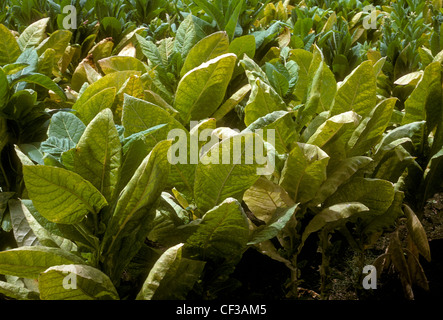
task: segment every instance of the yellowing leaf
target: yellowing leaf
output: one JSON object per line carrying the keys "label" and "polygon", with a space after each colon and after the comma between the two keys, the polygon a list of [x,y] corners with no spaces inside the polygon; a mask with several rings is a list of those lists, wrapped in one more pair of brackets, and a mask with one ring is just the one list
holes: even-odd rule
{"label": "yellowing leaf", "polygon": [[36,166],[24,166],[23,169],[25,183],[30,197],[39,213],[50,221],[65,224],[73,224],[82,221],[88,213],[92,213],[97,214],[107,203],[105,199],[95,187],[76,173],[61,168],[38,165]]}
{"label": "yellowing leaf", "polygon": [[175,97],[174,108],[180,112],[180,117],[185,124],[191,120],[201,120],[211,115],[220,105],[223,101],[227,87],[231,78],[237,57],[233,54],[224,54],[206,62],[186,73],[179,83]]}
{"label": "yellowing leaf", "polygon": [[76,151],[74,154],[74,171],[93,184],[109,202],[113,199],[114,193],[119,177],[119,170],[121,162],[121,144],[118,133],[113,120],[113,115],[110,109],[105,109],[98,114],[89,124],[86,128],[76,147]]}
{"label": "yellowing leaf", "polygon": [[227,53],[229,49],[229,40],[226,32],[216,32],[206,37],[199,41],[196,45],[192,47],[187,56],[183,66],[181,70],[181,75],[182,77],[189,71],[199,66],[203,63],[215,58],[219,56]]}

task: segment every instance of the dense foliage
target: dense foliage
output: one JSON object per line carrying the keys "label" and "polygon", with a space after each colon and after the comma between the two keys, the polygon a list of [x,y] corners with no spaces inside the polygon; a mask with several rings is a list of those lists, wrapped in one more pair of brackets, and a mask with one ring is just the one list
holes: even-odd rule
{"label": "dense foliage", "polygon": [[[291,277],[281,284],[288,298],[299,298],[299,288],[305,286],[303,272],[307,256],[322,253],[318,276],[320,298],[328,299],[332,285],[331,262],[343,246],[359,257],[353,289],[360,290],[366,255],[382,236],[390,235],[383,254],[372,262],[380,274],[391,266],[398,272],[406,297],[414,299],[413,287],[428,287],[419,256],[429,261],[432,257],[420,217],[426,200],[441,189],[443,174],[443,115],[442,111],[443,15],[442,2],[428,0],[366,1],[152,0],[7,0],[0,3],[0,189],[0,294],[15,299],[182,299],[214,299],[242,284],[231,276],[247,250],[255,250],[287,266]],[[259,140],[272,170],[257,159],[249,159],[245,147],[238,162],[211,162],[238,141],[244,145]],[[170,150],[174,145],[170,132],[184,132],[186,152],[197,151],[198,161],[172,163]],[[66,19],[72,12],[62,10],[69,5],[75,6],[76,29],[65,28]],[[201,135],[217,140],[209,149]],[[275,131],[275,139],[259,133]]]}

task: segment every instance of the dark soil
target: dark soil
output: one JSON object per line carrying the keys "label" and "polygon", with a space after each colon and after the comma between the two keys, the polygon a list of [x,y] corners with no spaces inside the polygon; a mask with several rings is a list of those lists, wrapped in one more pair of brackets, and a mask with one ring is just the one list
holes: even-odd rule
{"label": "dark soil", "polygon": [[[231,276],[242,284],[234,291],[229,293],[229,298],[244,300],[285,300],[287,291],[285,286],[290,276],[289,270],[283,263],[275,261],[253,249],[248,249],[240,262]],[[380,276],[376,290],[359,290],[355,288],[355,283],[358,258],[350,250],[337,253],[336,265],[332,270],[332,291],[329,299],[337,300],[406,301],[399,275],[395,272],[385,272]],[[443,301],[443,193],[439,193],[428,201],[422,213],[421,220],[428,237],[431,253],[430,263],[420,256],[420,262],[429,283],[429,290],[426,291],[418,287],[413,287],[414,299],[418,301],[438,300]],[[321,254],[317,253],[312,257],[304,257],[305,260],[309,258],[309,263],[302,269],[302,276],[301,291],[304,295],[303,299],[318,299],[320,277],[318,267],[321,262],[319,258]],[[387,238],[381,238],[381,247],[368,252],[364,263],[371,264],[377,256],[383,253],[387,242]],[[311,246],[307,251],[311,255],[315,251],[316,240],[306,246]],[[332,266],[334,261],[330,261]]]}
{"label": "dark soil", "polygon": [[289,269],[282,263],[274,260],[266,256],[251,248],[244,253],[244,254],[231,277],[240,281],[241,286],[229,294],[229,298],[241,300],[280,300],[285,299],[286,292],[285,285],[290,276]]}

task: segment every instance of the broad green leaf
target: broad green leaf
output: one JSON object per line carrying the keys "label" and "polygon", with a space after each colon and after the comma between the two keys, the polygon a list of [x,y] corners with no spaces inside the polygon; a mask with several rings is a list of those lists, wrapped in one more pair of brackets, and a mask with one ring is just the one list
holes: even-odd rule
{"label": "broad green leaf", "polygon": [[75,143],[74,143],[70,140],[67,138],[59,138],[51,136],[45,141],[41,143],[40,150],[43,152],[48,156],[52,156],[57,160],[60,158],[62,153],[67,151],[75,147]]}
{"label": "broad green leaf", "polygon": [[0,219],[3,219],[3,216],[8,207],[8,201],[16,194],[13,192],[1,192],[0,195]]}
{"label": "broad green leaf", "polygon": [[175,117],[178,113],[169,103],[158,94],[151,90],[144,90],[144,96],[143,100],[159,106],[166,110],[167,111],[172,115]]}
{"label": "broad green leaf", "polygon": [[341,54],[337,54],[334,58],[332,64],[332,69],[339,79],[343,79],[347,74],[349,66],[349,62],[347,57],[345,55]]}
{"label": "broad green leaf", "polygon": [[307,92],[307,100],[304,108],[299,113],[299,117],[301,117],[300,124],[301,128],[308,124],[314,115],[330,109],[337,91],[337,85],[333,74],[325,63],[321,62],[313,78],[312,83]]}
{"label": "broad green leaf", "polygon": [[186,58],[187,55],[191,49],[200,39],[204,37],[199,27],[194,21],[192,14],[189,14],[180,24],[179,28],[177,29],[176,36],[174,42],[174,51],[181,53],[182,58]]}
{"label": "broad green leaf", "polygon": [[90,65],[90,60],[84,60],[79,63],[75,69],[70,82],[71,88],[75,91],[79,92],[79,97],[85,85],[91,84],[97,81],[102,77],[100,73]]}
{"label": "broad green leaf", "polygon": [[244,193],[243,200],[254,215],[257,218],[267,223],[272,218],[274,213],[278,208],[289,207],[295,204],[294,203],[282,187],[267,179],[262,177],[261,177]]}
{"label": "broad green leaf", "polygon": [[151,128],[161,124],[166,124],[166,126],[155,133],[154,137],[158,138],[158,142],[165,139],[169,131],[176,128],[185,130],[185,128],[164,109],[154,104],[125,94],[124,97],[122,123],[125,129],[125,137],[129,137],[131,135]]}
{"label": "broad green leaf", "polygon": [[141,79],[145,88],[146,88],[160,96],[168,105],[173,105],[174,96],[173,91],[174,93],[176,87],[175,80],[172,78],[170,72],[169,75],[165,71],[159,68],[154,68],[143,75]]}
{"label": "broad green leaf", "polygon": [[68,112],[58,112],[51,117],[51,121],[48,130],[48,136],[61,139],[67,139],[72,142],[72,144],[76,145],[80,139],[86,127],[80,119],[73,114]]}
{"label": "broad green leaf", "polygon": [[221,31],[212,34],[206,37],[199,41],[196,45],[192,47],[187,56],[183,66],[180,72],[181,77],[191,70],[199,66],[203,63],[213,59],[221,55],[228,53],[229,49],[229,41],[228,37],[226,33]]}
{"label": "broad green leaf", "polygon": [[76,111],[76,115],[82,120],[84,124],[89,124],[96,115],[103,110],[107,108],[111,108],[114,102],[116,94],[116,87],[110,87],[102,90],[93,95],[88,99],[84,99],[76,102],[72,108]]}
{"label": "broad green leaf", "polygon": [[64,167],[65,168],[71,171],[73,170],[74,166],[74,160],[75,148],[73,148],[63,152],[60,156],[60,158],[61,162]]}
{"label": "broad green leaf", "polygon": [[[114,42],[112,38],[105,38],[94,45],[89,51],[87,55],[91,57],[92,57],[92,63],[97,64],[99,60],[103,59],[103,58],[111,56],[114,45]],[[107,20],[107,17],[103,18]],[[103,23],[103,19],[101,22]]]}
{"label": "broad green leaf", "polygon": [[154,67],[167,68],[165,67],[167,66],[163,65],[163,60],[161,56],[157,46],[151,41],[147,40],[138,34],[136,34],[136,36],[137,40],[140,45],[142,52]]}
{"label": "broad green leaf", "polygon": [[7,75],[12,75],[20,71],[29,66],[27,63],[12,63],[3,66],[3,70],[6,74]]}
{"label": "broad green leaf", "polygon": [[355,177],[343,185],[332,195],[325,201],[324,205],[327,207],[337,204],[351,202],[359,202],[368,207],[372,215],[380,215],[386,212],[393,202],[395,193],[394,186],[391,182],[379,179],[372,179],[359,177]]}
{"label": "broad green leaf", "polygon": [[268,79],[266,74],[262,68],[251,58],[247,55],[242,56],[244,57],[237,57],[241,59],[239,63],[242,67],[248,79],[249,84],[253,87],[258,79],[268,85],[270,85],[269,79]]}
{"label": "broad green leaf", "polygon": [[383,151],[385,149],[391,144],[396,141],[403,138],[407,138],[411,139],[414,146],[419,151],[423,142],[426,123],[426,121],[424,120],[421,121],[414,122],[400,126],[390,131],[384,136],[382,140],[378,145],[376,149],[376,154]]}
{"label": "broad green leaf", "polygon": [[172,299],[176,300],[181,299],[186,299],[187,294],[194,284],[199,278],[203,270],[205,263],[202,261],[186,259],[182,256],[183,242],[166,250],[155,263],[136,298],[138,300],[159,300]]}
{"label": "broad green leaf", "polygon": [[422,201],[423,203],[433,196],[440,188],[443,175],[442,164],[443,166],[443,149],[442,149],[434,155],[430,160],[425,170],[423,184],[421,188],[423,195]]}
{"label": "broad green leaf", "polygon": [[105,109],[98,114],[89,124],[86,128],[76,147],[76,151],[74,154],[74,171],[87,180],[110,202],[113,199],[116,186],[119,179],[119,169],[121,164],[122,156],[121,144],[118,133],[113,120],[113,115],[111,109]]}
{"label": "broad green leaf", "polygon": [[49,90],[51,90],[55,92],[58,96],[64,100],[68,99],[67,98],[65,92],[53,81],[49,77],[42,74],[36,73],[32,73],[28,74],[23,74],[20,76],[14,79],[10,86],[14,85],[19,82],[23,82],[35,84],[43,87]]}
{"label": "broad green leaf", "polygon": [[37,278],[41,272],[43,272],[50,267],[58,265],[78,263],[82,264],[85,262],[79,257],[66,251],[56,248],[52,248],[40,246],[25,246],[0,252],[0,273],[3,274],[26,278]]}
{"label": "broad green leaf", "polygon": [[118,187],[116,188],[116,192],[120,192],[131,178],[134,173],[138,167],[156,144],[155,140],[148,138],[157,131],[166,126],[166,124],[162,124],[132,135],[122,141],[123,145],[122,149],[123,153],[122,161],[120,169],[120,178],[118,183]]}
{"label": "broad green leaf", "polygon": [[374,161],[371,158],[363,156],[354,156],[356,157],[351,157],[338,162],[332,169],[328,166],[328,171],[327,178],[320,187],[317,192],[316,196],[312,199],[310,203],[314,206],[318,205],[325,201],[329,196],[333,195],[340,186],[345,183],[359,170],[365,167]]}
{"label": "broad green leaf", "polygon": [[[256,50],[256,46],[255,37],[249,34],[235,38],[229,45],[229,52],[233,53],[237,56],[238,60],[243,58],[245,55],[252,59],[254,58]],[[233,79],[240,74],[244,72],[243,67],[237,63],[233,73]]]}
{"label": "broad green leaf", "polygon": [[261,138],[253,133],[243,133],[224,140],[214,145],[201,157],[195,173],[194,195],[197,206],[200,212],[204,213],[220,203],[228,197],[232,197],[240,200],[243,194],[259,177],[257,170],[264,164],[264,158],[260,159],[253,152],[255,142],[260,146]]}
{"label": "broad green leaf", "polygon": [[396,190],[395,192],[394,199],[391,205],[387,211],[381,215],[366,217],[362,223],[363,229],[363,234],[370,240],[366,244],[367,247],[372,247],[374,239],[373,235],[380,235],[384,232],[389,231],[395,226],[397,222],[400,217],[404,216],[402,208],[404,201],[405,196],[403,192]]}
{"label": "broad green leaf", "polygon": [[151,152],[140,165],[120,195],[108,224],[102,244],[102,252],[105,259],[104,263],[106,271],[114,281],[120,277],[120,273],[133,256],[134,256],[142,244],[149,231],[149,222],[155,217],[155,206],[167,182],[170,168],[167,157],[168,152],[171,145],[171,141],[167,140],[157,144]]}
{"label": "broad green leaf", "polygon": [[379,103],[370,113],[367,118],[363,119],[358,127],[354,132],[348,143],[348,148],[352,150],[348,151],[348,156],[353,156],[362,155],[376,145],[382,138],[382,136],[389,124],[395,105],[397,98],[389,98]]}
{"label": "broad green leaf", "polygon": [[38,73],[42,74],[48,77],[52,77],[53,73],[53,70],[56,65],[56,61],[55,50],[51,48],[47,48],[49,49],[45,50],[38,60]]}
{"label": "broad green leaf", "polygon": [[[311,58],[308,70],[306,82],[305,87],[306,85],[306,90],[304,98],[305,99],[301,102],[306,104],[308,96],[308,92],[312,85],[315,75],[319,69],[320,65],[325,62],[324,56],[322,51],[317,45],[313,45],[313,47],[312,58]],[[301,55],[305,58],[306,58],[306,55]],[[310,23],[310,21],[307,26],[308,28]],[[307,61],[303,61],[304,64]]]}
{"label": "broad green leaf", "polygon": [[40,55],[48,49],[50,48],[55,51],[56,62],[58,62],[64,53],[72,37],[72,32],[68,30],[56,30],[51,34],[49,38],[47,38],[43,41],[40,44],[36,49],[38,54]]}
{"label": "broad green leaf", "polygon": [[331,116],[349,111],[353,111],[363,117],[368,116],[376,104],[376,80],[373,67],[371,61],[365,61],[358,66],[350,75],[346,77],[338,89],[335,97],[335,101],[331,109]]}
{"label": "broad green leaf", "polygon": [[191,120],[200,120],[209,116],[220,106],[223,101],[227,87],[230,81],[237,57],[233,54],[225,54],[206,62],[188,72],[179,82],[175,97],[174,108],[180,112],[180,117],[185,124]]}
{"label": "broad green leaf", "polygon": [[[172,137],[175,128],[181,133],[186,133],[187,131],[180,122],[175,119],[164,109],[146,101],[125,95],[123,107],[123,112],[122,123],[125,129],[124,135],[128,137],[161,125],[163,126],[146,135],[142,142],[140,139],[137,143],[130,148],[132,149],[124,152],[131,152],[125,155],[122,171],[122,180],[120,184],[128,182],[131,176],[129,173],[133,173],[141,162],[158,142]],[[172,165],[170,176],[175,176],[174,174],[178,168]]]}
{"label": "broad green leaf", "polygon": [[0,110],[6,105],[9,99],[9,85],[7,77],[5,73],[1,67],[0,69]]}
{"label": "broad green leaf", "polygon": [[378,78],[382,71],[385,64],[387,58],[386,57],[382,57],[384,58],[381,58],[375,62],[373,67],[374,67],[375,76]]}
{"label": "broad green leaf", "polygon": [[267,61],[264,66],[265,71],[267,75],[269,81],[272,85],[274,89],[280,97],[285,97],[289,92],[290,82],[289,84],[290,76],[286,68],[282,64],[278,63],[273,64]]}
{"label": "broad green leaf", "polygon": [[411,84],[415,85],[419,82],[423,75],[424,71],[422,70],[414,72],[413,72],[401,77],[394,82],[394,84],[399,85],[407,85]]}
{"label": "broad green leaf", "polygon": [[120,121],[122,117],[123,107],[124,102],[125,98],[125,95],[129,95],[135,98],[143,99],[145,95],[144,92],[144,85],[142,79],[137,75],[131,75],[117,93],[112,109],[116,123],[120,124]]}
{"label": "broad green leaf", "polygon": [[[17,59],[15,63],[22,64],[27,64],[27,66],[19,71],[11,75],[10,80],[11,83],[16,79],[23,75],[30,74],[37,72],[38,66],[38,55],[35,49],[33,48],[29,48],[25,50],[24,50]],[[19,85],[26,85],[26,83],[23,83]],[[20,90],[24,88],[16,88]]]}
{"label": "broad green leaf", "polygon": [[[263,138],[266,141],[273,144],[277,152],[282,154],[287,153],[292,149],[291,145],[298,140],[297,132],[295,130],[295,123],[292,118],[294,113],[286,111],[275,111],[260,118],[259,118],[249,125],[243,132],[254,132],[258,133],[261,130]],[[267,138],[271,136],[272,133],[274,142]]]}
{"label": "broad green leaf", "polygon": [[324,209],[319,213],[314,216],[305,229],[302,235],[302,242],[299,247],[299,251],[300,251],[309,235],[321,229],[329,223],[335,222],[349,218],[358,213],[370,211],[368,210],[370,209],[363,204],[358,202],[348,202],[346,203],[342,203],[336,204]]}
{"label": "broad green leaf", "polygon": [[24,213],[24,209],[20,201],[21,200],[12,199],[8,201],[9,212],[10,210],[11,221],[13,229],[14,237],[19,247],[28,246],[32,246],[39,245],[39,241],[31,228],[28,222]]}
{"label": "broad green leaf", "polygon": [[271,239],[278,235],[281,230],[286,226],[289,221],[294,215],[298,207],[298,204],[288,208],[277,208],[272,216],[265,226],[261,226],[254,230],[248,243],[248,245],[252,245],[260,243]]}
{"label": "broad green leaf", "polygon": [[0,281],[0,293],[1,293],[8,297],[18,300],[39,300],[39,293],[31,290],[19,285],[10,283],[4,281]]}
{"label": "broad green leaf", "polygon": [[100,67],[104,74],[108,74],[113,72],[124,71],[130,70],[139,71],[143,73],[147,72],[147,69],[144,63],[137,59],[133,57],[127,56],[112,56],[110,57],[104,58],[98,61]]}
{"label": "broad green leaf", "polygon": [[132,42],[133,42],[135,38],[135,34],[140,34],[146,29],[143,27],[139,27],[133,30],[134,31],[129,32],[122,37],[121,41],[117,44],[116,45],[114,50],[112,51],[115,53],[119,53],[117,54],[122,55],[122,50],[124,52],[125,47],[132,45],[131,41]]}
{"label": "broad green leaf", "polygon": [[17,215],[21,215],[26,222],[22,223],[28,225],[37,239],[38,239],[37,245],[42,244],[40,245],[51,247],[58,247],[64,249],[68,251],[75,250],[76,246],[72,241],[66,239],[59,236],[53,234],[42,226],[37,220],[26,205],[24,201],[16,200],[10,200],[9,205],[11,209],[11,214],[13,209]]}
{"label": "broad green leaf", "polygon": [[54,222],[68,224],[72,224],[80,222],[89,213],[97,214],[107,203],[105,199],[95,187],[76,173],[68,171],[62,168],[52,167],[38,165],[36,166],[24,166],[23,169],[25,183],[30,197],[38,211],[47,219]]}
{"label": "broad green leaf", "polygon": [[439,62],[432,62],[425,70],[422,78],[417,85],[414,90],[405,102],[405,113],[402,124],[407,124],[418,121],[427,120],[427,127],[430,132],[437,124],[441,115],[441,67]]}
{"label": "broad green leaf", "polygon": [[[48,153],[45,154],[43,158],[43,164],[47,166],[62,167],[64,167],[62,163],[60,158],[62,153],[67,151],[63,151],[59,156]],[[41,150],[42,152],[46,152],[42,149]]]}
{"label": "broad green leaf", "polygon": [[[81,106],[94,96],[105,89],[114,87],[117,93],[126,82],[129,77],[133,75],[141,75],[140,71],[128,70],[126,71],[120,71],[111,73],[101,78],[87,87],[84,91],[79,97],[73,107],[76,110],[79,105]],[[93,115],[91,119],[95,116],[96,114]]]}
{"label": "broad green leaf", "polygon": [[246,96],[251,90],[251,86],[248,84],[246,84],[237,91],[228,99],[224,102],[222,106],[215,111],[211,116],[211,117],[217,119],[215,120],[219,121],[226,115],[236,107]]}
{"label": "broad green leaf", "polygon": [[41,243],[45,246],[54,247],[59,247],[63,249],[70,250],[76,246],[70,245],[71,240],[77,242],[91,246],[90,239],[86,239],[85,235],[83,235],[72,225],[55,223],[48,220],[39,213],[34,206],[31,200],[24,199],[20,201],[27,209],[23,208],[23,212],[27,218],[28,222]]}
{"label": "broad green leaf", "polygon": [[2,40],[0,46],[0,66],[3,66],[7,64],[11,64],[15,62],[20,55],[21,54],[21,50],[16,40],[11,31],[2,24],[0,24],[0,37]]}
{"label": "broad green leaf", "polygon": [[410,154],[402,144],[396,145],[393,143],[393,148],[384,153],[382,158],[374,157],[377,162],[377,166],[373,172],[371,177],[387,180],[396,183],[400,177],[404,174],[407,168],[411,173],[414,165],[416,170],[421,173],[422,169],[415,160],[417,158]]}
{"label": "broad green leaf", "polygon": [[195,0],[194,3],[200,8],[216,22],[217,26],[221,29],[225,27],[225,19],[226,19],[223,14],[223,7],[220,6],[220,3],[215,2],[215,3],[205,0]]}
{"label": "broad green leaf", "polygon": [[158,44],[158,50],[162,59],[163,63],[164,66],[168,66],[170,59],[172,59],[174,52],[173,47],[174,49],[174,38],[170,37],[169,38],[165,38],[159,41]]}
{"label": "broad green leaf", "polygon": [[268,240],[254,245],[254,249],[266,256],[276,261],[283,263],[289,270],[293,270],[295,269],[292,265],[291,261],[290,261],[282,256],[279,251],[273,243],[272,241]]}
{"label": "broad green leaf", "polygon": [[151,223],[152,227],[148,235],[148,239],[167,247],[174,246],[185,241],[190,234],[186,236],[182,229],[190,226],[189,221],[188,212],[183,208],[187,208],[190,205],[187,203],[181,206],[181,205],[177,203],[173,196],[166,192],[163,192],[160,199],[160,202],[156,209],[156,215],[154,219]]}
{"label": "broad green leaf", "polygon": [[220,205],[216,206],[207,212],[203,217],[197,229],[188,239],[185,244],[185,250],[189,251],[191,255],[204,260],[208,258],[211,259],[223,258],[230,261],[239,257],[245,248],[249,237],[248,221],[240,203],[236,200],[232,198],[226,198]]}
{"label": "broad green leaf", "polygon": [[22,32],[17,40],[18,45],[19,45],[21,50],[23,51],[31,47],[36,47],[45,37],[45,32],[47,25],[49,21],[49,18],[44,18],[35,22],[30,25]]}
{"label": "broad green leaf", "polygon": [[299,67],[298,80],[295,86],[294,90],[294,94],[299,102],[305,101],[308,90],[309,70],[313,58],[313,54],[311,52],[301,49],[295,49],[291,50],[290,59],[296,62]]}
{"label": "broad green leaf", "polygon": [[30,165],[30,166],[34,165],[34,163],[20,148],[16,145],[14,145],[15,152],[22,165]]}
{"label": "broad green leaf", "polygon": [[358,126],[360,118],[358,114],[352,111],[350,111],[334,116],[328,119],[321,125],[317,129],[313,135],[308,139],[307,144],[315,145],[321,148],[329,155],[335,159],[346,158],[346,146],[355,128]]}
{"label": "broad green leaf", "polygon": [[[244,8],[244,0],[237,1],[237,2],[234,10],[229,12],[229,16],[225,17],[225,20],[226,24],[224,25],[224,29],[226,30],[229,40],[233,40],[236,30],[240,14]],[[233,3],[235,2],[230,2]]]}
{"label": "broad green leaf", "polygon": [[251,93],[249,99],[245,108],[245,117],[244,121],[247,126],[251,125],[255,121],[260,118],[265,116],[275,111],[285,110],[286,107],[282,99],[275,91],[272,87],[261,80],[257,78],[252,85]]}
{"label": "broad green leaf", "polygon": [[207,133],[212,134],[214,129],[216,128],[216,123],[214,119],[206,119],[191,128],[189,133],[183,130],[175,131],[174,136],[168,135],[168,138],[178,138],[178,140],[173,143],[171,150],[171,158],[170,163],[172,164],[168,184],[168,188],[174,188],[189,197],[193,197],[195,175],[195,171],[198,163],[202,148],[207,141],[205,139]]}
{"label": "broad green leaf", "polygon": [[68,68],[75,56],[80,52],[80,47],[74,44],[72,45],[68,45],[62,57],[59,61],[58,63],[59,69],[62,74],[64,74]]}
{"label": "broad green leaf", "polygon": [[295,202],[305,203],[314,198],[318,189],[326,179],[326,168],[329,161],[329,156],[317,146],[307,144],[297,143],[294,148],[289,154],[282,171],[279,183],[293,198]]}
{"label": "broad green leaf", "polygon": [[329,117],[329,111],[326,111],[321,113],[314,117],[303,131],[300,137],[300,142],[304,142],[308,141],[311,136],[315,133],[320,126],[324,124]]}
{"label": "broad green leaf", "polygon": [[94,267],[83,264],[68,264],[66,265],[57,265],[49,268],[40,274],[38,281],[40,296],[41,300],[118,300],[119,296],[113,284],[107,275]]}
{"label": "broad green leaf", "polygon": [[43,164],[43,155],[42,153],[35,145],[31,144],[22,144],[20,145],[19,146],[20,150],[30,159],[36,163],[39,164]]}
{"label": "broad green leaf", "polygon": [[144,140],[148,135],[160,129],[165,126],[167,125],[165,124],[161,124],[140,132],[134,133],[128,137],[124,138],[124,131],[123,129],[123,133],[119,131],[121,142],[123,146],[122,149],[125,155],[134,143],[135,144],[138,141]]}

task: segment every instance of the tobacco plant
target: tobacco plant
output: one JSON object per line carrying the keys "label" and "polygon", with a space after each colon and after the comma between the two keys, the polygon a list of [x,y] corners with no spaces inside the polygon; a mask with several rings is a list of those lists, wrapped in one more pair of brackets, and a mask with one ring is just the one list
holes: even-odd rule
{"label": "tobacco plant", "polygon": [[[51,79],[56,57],[60,57],[64,50],[63,44],[54,48],[47,48],[44,44],[40,45],[44,37],[43,31],[46,27],[47,18],[28,27],[16,40],[12,33],[5,26],[0,25],[1,36],[5,39],[1,47],[2,57],[0,63],[0,85],[1,89],[0,108],[1,136],[0,149],[2,161],[0,165],[1,173],[0,183],[2,194],[2,204],[6,209],[6,203],[9,198],[21,197],[24,191],[20,164],[15,154],[14,145],[16,145],[32,157],[38,155],[37,144],[46,138],[47,123],[51,115],[47,107],[56,100],[60,102],[67,99],[65,92]],[[11,231],[10,217],[8,211],[2,210],[2,230]],[[47,92],[52,90],[52,95]]]}
{"label": "tobacco plant", "polygon": [[[338,232],[359,259],[358,266],[362,270],[365,256],[381,236],[391,233],[388,250],[374,262],[381,271],[392,265],[399,271],[407,298],[412,298],[412,285],[428,286],[418,256],[431,259],[426,237],[420,222],[420,206],[441,187],[442,131],[441,53],[436,43],[440,35],[427,33],[431,10],[429,5],[408,0],[417,16],[401,0],[388,7],[378,7],[377,30],[366,30],[362,25],[364,15],[358,12],[367,2],[343,0],[331,10],[329,1],[282,2],[232,1],[177,1],[165,7],[163,1],[129,1],[79,3],[79,30],[55,30],[47,35],[48,25],[55,26],[53,17],[39,19],[16,35],[0,24],[0,34],[9,40],[0,45],[0,112],[2,188],[0,210],[4,225],[13,230],[16,246],[0,252],[0,293],[16,299],[185,299],[189,296],[212,300],[240,285],[231,276],[246,250],[256,250],[284,264],[291,274],[286,284],[287,297],[298,298],[303,279],[303,257],[316,254],[306,244],[311,241],[322,256],[319,271],[320,298],[327,299],[331,291],[331,266]],[[50,3],[58,16],[58,27],[64,17],[59,10],[67,1]],[[396,235],[405,223],[408,236],[406,247]],[[247,153],[251,145],[262,152],[262,157]],[[409,48],[399,52],[398,43],[409,42]],[[399,15],[403,12],[415,19],[406,22]],[[242,147],[240,155],[232,152],[239,143]],[[362,285],[360,278],[354,280],[356,291]],[[379,39],[380,30],[393,31]]]}

